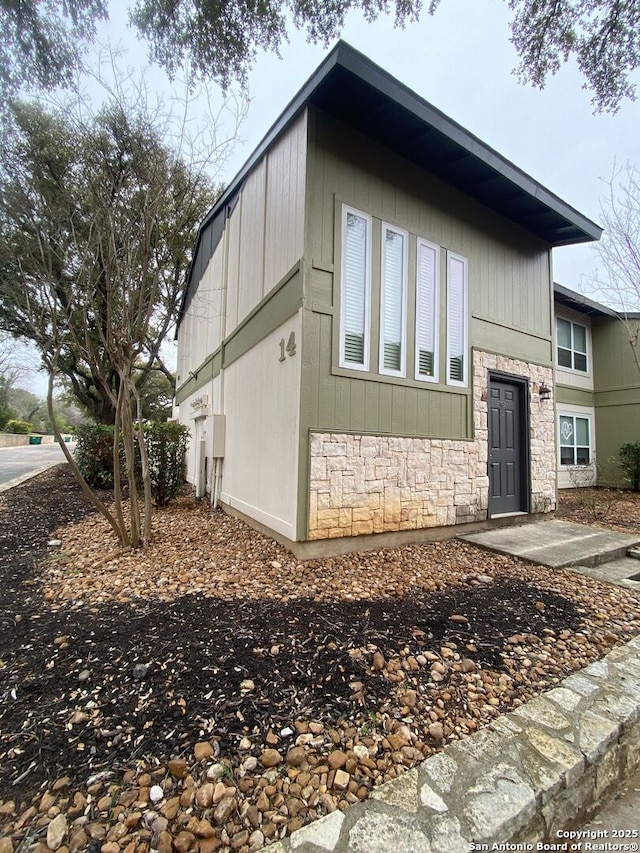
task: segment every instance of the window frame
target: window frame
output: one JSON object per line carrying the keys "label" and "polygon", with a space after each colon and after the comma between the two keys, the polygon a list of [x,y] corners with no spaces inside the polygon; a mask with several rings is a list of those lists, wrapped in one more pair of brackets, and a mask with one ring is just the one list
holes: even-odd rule
{"label": "window frame", "polygon": [[[409,236],[408,232],[387,222],[382,221],[381,228],[380,300],[380,319],[378,341],[379,358],[378,369],[380,375],[392,376],[400,378],[406,378],[407,330],[408,268],[408,250]],[[403,238],[401,298],[400,309],[401,313],[400,368],[396,370],[384,366],[384,356],[385,340],[384,336],[385,326],[385,275],[386,263],[385,259],[386,235],[388,231],[398,234]]]}
{"label": "window frame", "polygon": [[[577,412],[558,411],[558,464],[561,471],[573,467],[588,468],[594,464],[593,440],[593,435],[592,418],[590,414]],[[573,420],[573,445],[562,444],[561,419],[564,418]],[[586,421],[588,426],[588,445],[580,444],[579,446],[576,442],[577,431],[576,423],[577,418]],[[577,450],[588,446],[589,460],[586,464],[577,462]],[[562,447],[566,448],[571,446],[573,450],[573,462],[565,464],[562,460]]]}
{"label": "window frame", "polygon": [[[447,251],[447,279],[446,283],[447,289],[446,348],[446,384],[455,387],[467,388],[469,383],[469,351],[468,316],[469,312],[468,295],[468,258],[448,250]],[[462,381],[451,377],[451,362],[452,354],[451,349],[452,331],[451,290],[451,264],[453,260],[461,262],[463,266],[463,299],[464,307],[462,321],[463,355],[463,364]]]}
{"label": "window frame", "polygon": [[[415,282],[416,286],[415,307],[415,347],[414,378],[420,382],[439,383],[440,358],[440,246],[420,237],[417,237],[416,248],[416,263]],[[420,301],[420,252],[423,247],[433,251],[435,256],[434,264],[433,301],[433,335],[434,339],[433,362],[433,375],[431,376],[420,373],[420,323],[423,311]]]}
{"label": "window frame", "polygon": [[[346,369],[370,373],[371,310],[372,248],[372,216],[356,208],[343,204],[342,209],[341,236],[340,321],[339,342],[339,366]],[[362,364],[345,360],[346,307],[345,291],[346,233],[346,227],[348,214],[352,214],[364,220],[366,224],[365,275],[363,301],[364,299],[363,360]]]}
{"label": "window frame", "polygon": [[[557,315],[555,332],[556,334],[555,346],[556,352],[556,367],[560,370],[570,371],[583,376],[590,374],[590,364],[589,327],[564,316]],[[571,347],[569,348],[559,345],[558,323],[561,321],[567,323],[570,327]],[[585,351],[576,350],[574,344],[574,327],[578,327],[584,330],[585,336]],[[562,350],[571,354],[571,366],[561,365],[559,359],[559,351]],[[584,370],[575,366],[575,355],[577,354],[585,357],[586,366]]]}

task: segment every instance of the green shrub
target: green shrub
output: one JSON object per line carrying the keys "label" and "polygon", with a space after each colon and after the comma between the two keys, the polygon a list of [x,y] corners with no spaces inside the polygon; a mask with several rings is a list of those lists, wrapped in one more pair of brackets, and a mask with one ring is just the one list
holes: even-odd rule
{"label": "green shrub", "polygon": [[15,434],[29,434],[33,432],[33,425],[29,422],[17,419],[12,419],[7,422],[5,426],[5,432]]}
{"label": "green shrub", "polygon": [[[163,506],[177,495],[185,481],[185,458],[189,431],[187,427],[175,422],[149,422],[144,425],[144,435],[148,458],[152,497],[156,505]],[[140,488],[141,471],[138,467],[138,479]]]}
{"label": "green shrub", "polygon": [[76,432],[76,446],[74,456],[82,475],[90,486],[101,488],[112,488],[114,483],[113,466],[113,451],[114,427],[109,425],[94,424],[78,426]]}
{"label": "green shrub", "polygon": [[640,491],[640,441],[626,443],[621,446],[619,453],[620,466],[622,469],[625,479],[629,484],[632,491]]}
{"label": "green shrub", "polygon": [[[179,491],[185,481],[185,457],[189,432],[187,427],[177,423],[151,422],[143,426],[145,444],[148,456],[152,498],[158,506],[166,505]],[[90,486],[112,488],[114,484],[113,463],[113,453],[114,427],[102,425],[84,425],[76,427],[76,441],[75,458],[82,475]],[[143,490],[141,466],[138,448],[136,443],[136,481],[139,492]],[[121,465],[122,479],[126,477],[124,454],[121,441]]]}

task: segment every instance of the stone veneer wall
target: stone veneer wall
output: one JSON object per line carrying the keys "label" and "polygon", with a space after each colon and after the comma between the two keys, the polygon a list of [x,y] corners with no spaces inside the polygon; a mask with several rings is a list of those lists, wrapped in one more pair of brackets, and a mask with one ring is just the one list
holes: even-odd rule
{"label": "stone veneer wall", "polygon": [[473,415],[474,435],[472,440],[458,440],[328,433],[311,433],[309,536],[310,540],[444,526],[487,519],[489,478],[487,474],[488,452],[488,370],[494,370],[529,379],[531,494],[531,512],[550,512],[555,508],[556,478],[555,424],[553,400],[540,402],[537,391],[541,383],[553,387],[553,369],[479,351],[473,351]]}

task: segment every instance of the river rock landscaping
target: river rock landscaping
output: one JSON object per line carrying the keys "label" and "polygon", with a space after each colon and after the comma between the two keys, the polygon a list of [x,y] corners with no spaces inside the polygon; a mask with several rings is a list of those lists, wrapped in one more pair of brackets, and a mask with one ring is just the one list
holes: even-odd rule
{"label": "river rock landscaping", "polygon": [[[21,851],[115,853],[253,851],[330,811],[345,809],[419,761],[538,694],[640,632],[640,595],[566,571],[555,571],[480,550],[455,540],[300,562],[277,543],[189,495],[156,512],[153,543],[142,552],[119,551],[102,520],[91,512],[65,465],[59,466],[0,496],[0,587],[2,594],[0,657],[0,853]],[[630,501],[640,520],[640,501]]]}

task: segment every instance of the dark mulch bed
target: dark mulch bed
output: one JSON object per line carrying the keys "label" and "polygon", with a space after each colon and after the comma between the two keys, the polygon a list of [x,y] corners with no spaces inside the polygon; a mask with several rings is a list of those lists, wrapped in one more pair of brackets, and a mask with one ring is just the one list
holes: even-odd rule
{"label": "dark mulch bed", "polygon": [[[320,719],[328,726],[346,725],[369,708],[375,712],[389,703],[389,682],[351,651],[373,644],[390,656],[406,646],[413,655],[426,645],[455,642],[476,664],[498,671],[505,670],[507,636],[518,633],[543,637],[545,630],[577,630],[586,611],[568,599],[517,579],[484,585],[477,582],[433,593],[422,589],[400,599],[331,602],[223,599],[190,594],[170,602],[148,601],[83,608],[47,603],[40,594],[37,563],[47,556],[49,535],[59,526],[85,516],[91,510],[64,465],[4,494],[0,502],[0,586],[3,596],[0,677],[0,799],[22,795],[65,773],[80,782],[98,770],[129,767],[134,759],[184,753],[201,737],[218,740],[223,751],[237,747],[240,737],[292,725],[296,718]],[[464,698],[452,696],[450,712],[466,713]],[[455,625],[449,618],[462,610],[469,622]],[[240,684],[250,677],[256,688],[247,692]],[[74,723],[73,712],[83,710]]]}

